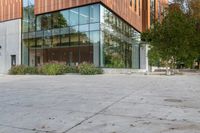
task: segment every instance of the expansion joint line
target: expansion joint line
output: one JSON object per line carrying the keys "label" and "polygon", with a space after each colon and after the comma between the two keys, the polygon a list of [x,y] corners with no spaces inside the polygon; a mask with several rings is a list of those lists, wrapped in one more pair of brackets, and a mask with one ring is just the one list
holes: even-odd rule
{"label": "expansion joint line", "polygon": [[100,114],[112,106],[118,103],[124,99],[128,97],[134,93],[136,91],[129,93],[129,94],[124,96],[118,100],[107,106],[101,110],[97,112],[83,120],[76,124],[70,128],[63,132],[61,133],[66,133],[70,131],[76,127],[80,125],[86,121],[98,115],[99,114]]}

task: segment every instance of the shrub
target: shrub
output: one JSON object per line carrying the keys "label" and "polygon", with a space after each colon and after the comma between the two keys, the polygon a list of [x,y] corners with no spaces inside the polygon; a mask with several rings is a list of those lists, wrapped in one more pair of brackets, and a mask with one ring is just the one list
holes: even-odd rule
{"label": "shrub", "polygon": [[91,75],[102,74],[103,72],[104,71],[100,68],[95,67],[95,65],[88,63],[85,62],[81,64],[78,67],[74,66],[67,66],[63,64],[54,63],[46,64],[42,66],[38,67],[31,67],[23,65],[20,65],[12,67],[9,71],[9,74],[14,75],[19,75],[32,74],[36,74],[53,75],[61,75],[67,73],[80,73],[82,75]]}
{"label": "shrub", "polygon": [[25,70],[26,72],[26,66],[22,65],[19,65],[11,67],[10,71],[9,69],[9,74],[14,75],[22,75],[26,74]]}
{"label": "shrub", "polygon": [[75,66],[67,66],[66,65],[65,70],[64,72],[67,73],[78,73],[78,68]]}
{"label": "shrub", "polygon": [[35,67],[26,67],[25,72],[25,74],[38,74],[38,69]]}
{"label": "shrub", "polygon": [[33,74],[37,74],[38,73],[37,68],[33,67],[31,67],[23,65],[16,65],[18,66],[14,66],[9,70],[9,74],[14,75],[18,75]]}
{"label": "shrub", "polygon": [[41,69],[38,71],[42,74],[49,75],[61,75],[65,73],[66,66],[62,64],[45,64],[45,65],[38,69]]}
{"label": "shrub", "polygon": [[91,75],[102,74],[103,72],[101,68],[96,68],[95,65],[89,63],[83,62],[83,63],[79,65],[78,69],[80,74],[83,75]]}

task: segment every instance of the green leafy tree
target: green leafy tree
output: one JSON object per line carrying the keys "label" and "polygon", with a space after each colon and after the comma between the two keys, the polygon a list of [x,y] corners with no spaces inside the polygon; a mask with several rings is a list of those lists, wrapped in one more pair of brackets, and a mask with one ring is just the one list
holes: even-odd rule
{"label": "green leafy tree", "polygon": [[178,6],[173,7],[169,8],[168,12],[164,19],[160,22],[155,23],[153,27],[149,30],[143,33],[142,32],[142,37],[143,41],[151,42],[150,43],[151,47],[150,53],[153,53],[154,57],[159,56],[160,60],[164,63],[166,67],[175,68],[175,66],[178,60],[183,59],[187,59],[187,61],[194,61],[195,57],[197,57],[198,51],[192,49],[194,48],[198,48],[199,47],[196,42],[200,41],[198,37],[197,36],[196,24],[193,18],[185,14],[184,13]]}

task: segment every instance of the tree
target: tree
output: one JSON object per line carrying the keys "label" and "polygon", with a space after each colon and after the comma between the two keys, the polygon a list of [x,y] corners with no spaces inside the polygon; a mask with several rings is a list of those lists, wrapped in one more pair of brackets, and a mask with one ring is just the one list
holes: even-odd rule
{"label": "tree", "polygon": [[[196,61],[198,61],[199,67],[200,70],[200,59],[199,61],[200,53],[200,40],[199,42],[200,34],[200,0],[174,0],[171,2],[175,3],[171,5],[179,5],[184,13],[187,14],[187,15],[189,18],[194,20],[195,21],[196,29],[196,33],[194,37],[191,39],[194,40],[193,44],[190,44],[194,46],[191,46],[191,51],[196,52]],[[190,66],[192,65],[190,64],[193,64],[192,60],[184,59],[185,58],[181,59],[185,61],[185,65]],[[188,57],[191,58],[191,57],[192,56]]]}
{"label": "tree", "polygon": [[191,0],[190,3],[190,5],[191,15],[195,18],[199,20],[200,20],[200,0]]}
{"label": "tree", "polygon": [[195,47],[199,47],[196,44],[196,43],[200,38],[196,37],[196,33],[197,34],[195,21],[183,12],[179,7],[175,6],[176,7],[170,7],[167,14],[163,20],[162,22],[156,22],[153,27],[149,30],[143,33],[142,34],[142,39],[145,41],[150,42],[150,44],[154,51],[155,55],[159,55],[161,61],[165,63],[166,68],[171,67],[169,68],[174,68],[178,60],[185,59],[194,61],[195,57],[197,57],[197,53],[196,50],[191,50]]}

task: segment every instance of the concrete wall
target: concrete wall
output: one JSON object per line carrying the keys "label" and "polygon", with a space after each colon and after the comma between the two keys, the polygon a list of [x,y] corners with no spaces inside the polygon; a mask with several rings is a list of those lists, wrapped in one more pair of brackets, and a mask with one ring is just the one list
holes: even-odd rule
{"label": "concrete wall", "polygon": [[18,20],[13,20],[0,23],[0,58],[0,74],[4,73],[3,74],[8,72],[8,68],[9,70],[11,67],[11,55],[16,55],[16,64],[20,64],[21,62],[21,19],[16,19]]}

